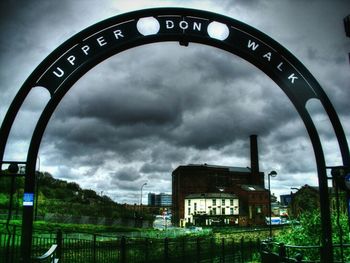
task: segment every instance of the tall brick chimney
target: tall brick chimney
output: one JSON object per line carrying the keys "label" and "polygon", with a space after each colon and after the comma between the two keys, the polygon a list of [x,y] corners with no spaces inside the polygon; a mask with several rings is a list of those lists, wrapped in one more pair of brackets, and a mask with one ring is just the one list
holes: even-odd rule
{"label": "tall brick chimney", "polygon": [[260,184],[259,167],[258,145],[257,142],[257,135],[250,135],[250,144],[251,162],[251,173],[252,171],[251,177],[251,181],[250,179],[251,184],[256,184],[256,185]]}

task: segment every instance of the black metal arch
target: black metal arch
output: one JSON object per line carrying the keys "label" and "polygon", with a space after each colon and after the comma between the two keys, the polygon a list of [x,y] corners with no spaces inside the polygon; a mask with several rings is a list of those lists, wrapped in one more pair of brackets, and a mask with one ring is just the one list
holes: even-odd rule
{"label": "black metal arch", "polygon": [[[0,130],[0,156],[1,164],[5,162],[3,158],[5,149],[10,131],[16,116],[23,102],[33,87],[40,86],[44,87],[51,93],[51,98],[43,111],[34,131],[27,155],[25,193],[34,193],[36,160],[44,131],[52,115],[60,101],[77,80],[97,64],[111,56],[128,49],[150,43],[170,41],[175,41],[186,47],[190,42],[203,44],[219,48],[239,56],[256,66],[277,83],[293,103],[305,125],[312,143],[316,160],[319,183],[323,233],[322,239],[323,251],[321,258],[322,262],[333,262],[332,255],[332,232],[330,220],[327,177],[325,160],[319,136],[311,117],[305,107],[307,101],[312,98],[319,99],[330,119],[338,141],[344,166],[350,166],[349,150],[344,132],[338,117],[326,94],[312,75],[290,52],[268,36],[248,25],[228,17],[204,11],[180,8],[156,8],[137,11],[113,17],[98,23],[80,32],[65,42],[49,55],[34,71],[25,82],[14,99],[6,115]],[[25,206],[23,214],[22,255],[23,262],[30,258],[33,214],[33,206]],[[212,22],[217,22],[228,34],[221,41],[207,31]],[[148,18],[153,27],[149,34],[142,34],[138,29],[138,23],[148,23],[140,18]]]}

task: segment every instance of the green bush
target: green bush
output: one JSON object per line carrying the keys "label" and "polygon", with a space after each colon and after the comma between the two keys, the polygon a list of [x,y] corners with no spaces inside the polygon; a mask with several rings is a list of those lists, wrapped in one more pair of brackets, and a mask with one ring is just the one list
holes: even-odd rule
{"label": "green bush", "polygon": [[6,208],[8,207],[9,199],[9,195],[3,194],[5,193],[0,193],[0,208]]}
{"label": "green bush", "polygon": [[[321,223],[321,218],[320,213],[317,209],[313,211],[303,213],[300,217],[300,224],[293,225],[289,228],[285,230],[280,232],[276,237],[275,241],[282,243],[286,245],[299,246],[306,246],[321,245],[322,228]],[[332,220],[332,231],[333,229],[332,238],[333,244],[340,244],[340,232],[342,230],[343,244],[350,244],[349,227],[348,222],[348,218],[346,214],[340,214],[339,219],[340,229],[337,221],[337,214],[333,213],[331,218]],[[304,252],[304,259],[315,260],[319,259],[319,252],[316,248],[307,252]],[[344,249],[345,260],[348,261],[350,260],[350,248]],[[340,259],[340,249],[335,247],[334,254],[336,259]]]}

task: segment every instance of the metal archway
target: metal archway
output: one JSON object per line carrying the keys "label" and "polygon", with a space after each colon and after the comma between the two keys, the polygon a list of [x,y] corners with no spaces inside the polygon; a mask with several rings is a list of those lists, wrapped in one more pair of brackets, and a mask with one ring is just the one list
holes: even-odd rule
{"label": "metal archway", "polygon": [[[192,42],[212,46],[232,53],[248,61],[260,69],[274,81],[285,93],[294,105],[303,121],[308,132],[313,147],[316,160],[319,184],[322,221],[322,262],[333,262],[332,239],[326,166],[323,152],[319,136],[311,117],[305,108],[307,101],[313,98],[321,102],[330,119],[338,141],[344,166],[350,166],[349,150],[344,132],[338,117],[326,94],[312,75],[290,52],[268,36],[248,25],[228,17],[205,11],[180,8],[156,8],[127,13],[113,17],[98,23],[80,32],[65,42],[49,55],[34,71],[25,82],[14,99],[6,115],[0,130],[0,156],[1,164],[6,162],[2,160],[10,131],[16,116],[23,102],[33,87],[40,86],[45,88],[51,93],[51,98],[44,109],[33,133],[26,161],[25,193],[33,197],[35,182],[35,166],[41,140],[46,127],[52,115],[60,101],[76,81],[97,64],[111,56],[128,49],[150,43],[169,41],[175,41],[185,46]],[[30,258],[32,239],[33,205],[23,207],[22,239],[21,256],[23,263]],[[215,33],[216,26],[222,34]]]}

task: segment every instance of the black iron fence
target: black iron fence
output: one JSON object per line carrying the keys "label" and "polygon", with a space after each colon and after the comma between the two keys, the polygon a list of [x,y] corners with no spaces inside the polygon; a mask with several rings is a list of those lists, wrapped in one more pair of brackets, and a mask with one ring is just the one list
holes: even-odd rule
{"label": "black iron fence", "polygon": [[[217,239],[211,236],[199,236],[157,239],[155,238],[131,238],[93,234],[76,233],[74,234],[64,233],[58,231],[55,233],[47,233],[43,232],[34,236],[33,240],[32,255],[33,259],[43,254],[54,244],[58,244],[55,255],[59,260],[59,262],[80,263],[143,263],[150,262],[159,263],[164,262],[168,263],[187,262],[215,263],[234,262],[260,262],[260,240],[248,240],[242,239],[236,240],[225,238]],[[19,261],[20,251],[20,234],[14,226],[9,233],[0,233],[0,262],[9,263],[14,263]]]}
{"label": "black iron fence", "polygon": [[[280,243],[273,242],[267,241],[263,241],[261,245],[261,262],[266,263],[277,263],[281,262],[286,263],[300,262],[307,263],[316,263],[320,262],[320,256],[322,247],[318,245],[303,246],[287,245]],[[335,263],[340,262],[338,263],[350,262],[350,244],[344,244],[340,245],[336,243],[333,247],[333,262]]]}
{"label": "black iron fence", "polygon": [[[195,263],[254,262],[320,262],[320,246],[293,246],[280,243],[256,240],[221,238],[215,238],[211,236],[183,236],[175,238],[134,238],[122,236],[79,233],[62,233],[59,229],[56,233],[43,231],[34,235],[33,240],[32,255],[33,259],[45,253],[53,244],[57,245],[54,257],[59,258],[59,262],[80,263],[144,263],[149,262],[160,263],[164,262],[169,263],[188,262]],[[19,262],[20,252],[20,227],[12,226],[4,233],[0,232],[0,263],[14,263]],[[334,262],[349,262],[350,244],[334,245]]]}

